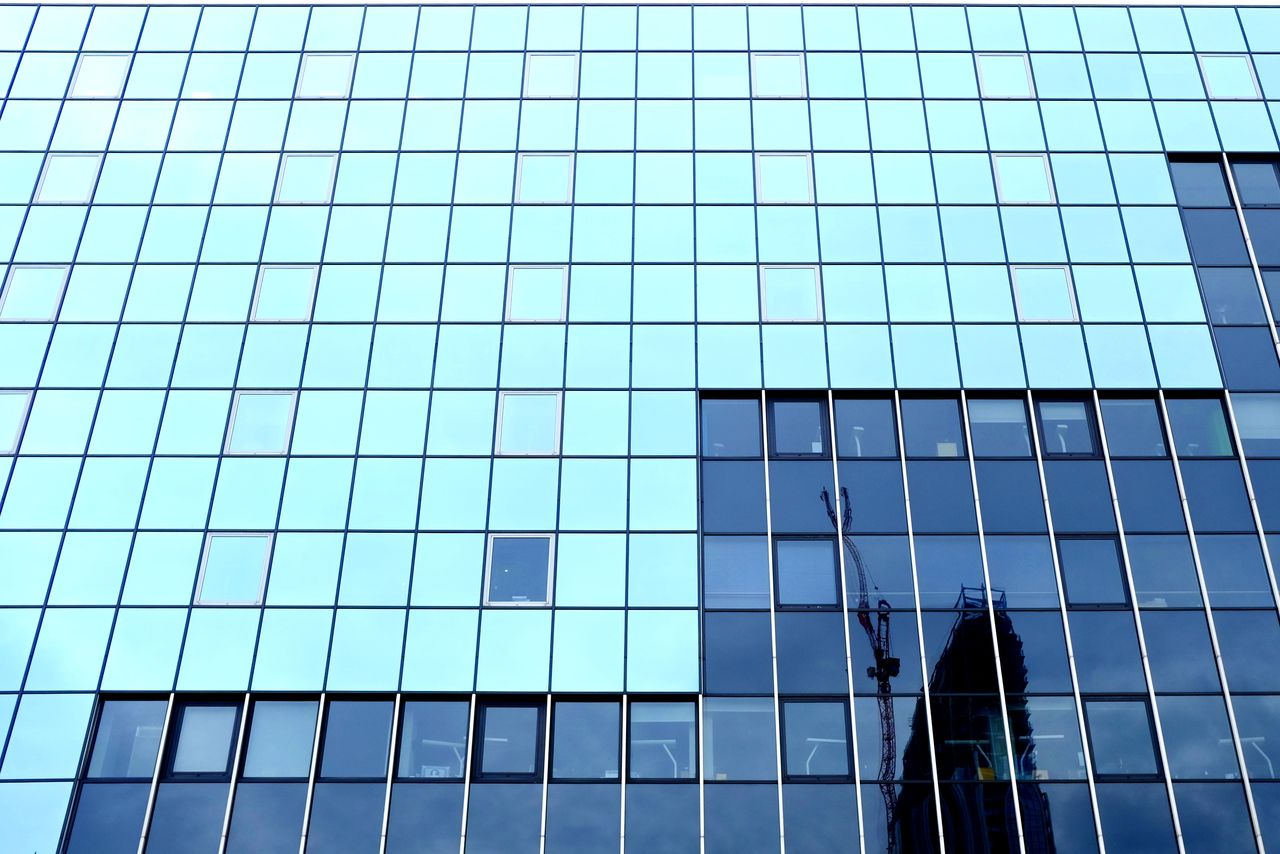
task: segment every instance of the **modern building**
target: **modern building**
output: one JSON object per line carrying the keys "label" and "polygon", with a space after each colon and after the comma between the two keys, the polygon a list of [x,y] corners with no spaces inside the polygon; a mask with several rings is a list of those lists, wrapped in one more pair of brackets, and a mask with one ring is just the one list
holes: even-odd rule
{"label": "modern building", "polygon": [[0,850],[8,854],[722,854],[1280,851],[1280,334],[1280,7],[545,5],[0,6]]}

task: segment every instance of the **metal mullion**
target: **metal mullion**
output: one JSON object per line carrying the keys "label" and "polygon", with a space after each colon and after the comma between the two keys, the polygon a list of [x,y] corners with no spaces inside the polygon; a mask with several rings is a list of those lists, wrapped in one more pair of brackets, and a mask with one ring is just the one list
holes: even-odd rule
{"label": "metal mullion", "polygon": [[782,741],[780,699],[778,675],[776,625],[775,563],[774,557],[769,466],[769,452],[768,399],[763,388],[760,393],[763,461],[764,471],[766,536],[770,604],[769,609],[771,653],[771,664],[773,680],[773,690],[775,749],[775,757],[778,815],[779,853],[785,854],[785,826],[783,814],[782,781]]}
{"label": "metal mullion", "polygon": [[1031,392],[1027,389],[1025,398],[1028,408],[1028,416],[1048,533],[1058,598],[1073,694],[1082,749],[1082,755],[1088,789],[1092,808],[1095,834],[1100,854],[1105,854],[1106,850],[1102,828],[1088,732],[1085,719],[1066,600],[1065,590],[1048,490],[1038,424]]}
{"label": "metal mullion", "polygon": [[628,695],[624,692],[621,697],[620,726],[620,740],[619,744],[620,756],[619,781],[620,787],[619,853],[625,854],[626,802],[626,785],[628,770],[628,738]]}
{"label": "metal mullion", "polygon": [[696,730],[698,759],[697,780],[699,803],[699,854],[705,854],[705,774],[704,725],[703,704],[704,696],[700,691],[694,700],[696,707],[697,726]]}
{"label": "metal mullion", "polygon": [[929,760],[932,778],[931,782],[935,800],[935,811],[936,829],[939,845],[939,854],[945,854],[946,849],[937,766],[935,737],[929,687],[930,673],[926,657],[915,545],[915,538],[911,512],[911,504],[902,420],[901,393],[895,388],[893,397],[898,447],[904,495],[904,504],[915,605],[918,651],[922,675],[922,688],[929,746]]}
{"label": "metal mullion", "polygon": [[1175,841],[1179,854],[1186,854],[1169,766],[1159,711],[1156,702],[1153,682],[1142,623],[1139,612],[1137,594],[1130,569],[1132,564],[1130,559],[1112,463],[1101,413],[1099,396],[1096,389],[1089,395],[1102,452],[1102,457],[1108,478],[1108,486],[1125,570],[1123,574],[1130,598],[1130,608],[1134,623],[1150,708],[1151,716],[1161,768],[1162,781],[1165,785],[1175,837]]}
{"label": "metal mullion", "polygon": [[1227,185],[1243,236],[1255,282],[1264,310],[1274,347],[1280,348],[1280,336],[1277,332],[1276,322],[1266,293],[1262,275],[1248,227],[1246,219],[1227,153],[1222,152],[1221,161],[1226,177]]}
{"label": "metal mullion", "polygon": [[843,524],[843,511],[838,464],[839,457],[834,415],[834,393],[829,388],[827,392],[828,412],[828,427],[831,440],[835,520],[837,539],[836,545],[840,586],[840,597],[845,646],[845,659],[849,704],[848,732],[852,749],[852,775],[855,785],[854,794],[858,825],[859,851],[865,854],[865,828],[861,794],[861,779],[855,713],[851,632],[849,626],[848,588],[847,584]]}
{"label": "metal mullion", "polygon": [[993,648],[995,672],[1004,733],[1006,738],[1006,759],[1008,763],[1015,823],[1018,837],[1018,850],[1025,850],[1023,825],[1018,790],[1013,738],[1010,724],[1006,690],[995,622],[994,591],[991,583],[982,513],[981,501],[976,474],[976,463],[972,452],[973,446],[968,415],[968,401],[966,391],[961,388],[960,397],[961,417],[967,449],[966,457],[970,472],[978,539],[984,579],[986,607]]}
{"label": "metal mullion", "polygon": [[320,753],[320,748],[328,710],[327,694],[322,692],[319,696],[317,709],[316,726],[310,771],[308,776],[301,833],[298,850],[300,854],[305,854],[314,792],[319,769]]}
{"label": "metal mullion", "polygon": [[228,792],[218,847],[217,854],[225,854],[227,848],[232,810],[239,777],[239,770],[247,736],[249,723],[251,699],[247,692],[242,707],[236,743],[233,755]]}
{"label": "metal mullion", "polygon": [[379,850],[379,854],[386,854],[392,792],[397,761],[399,732],[403,702],[403,697],[402,693],[397,693],[394,699],[394,704],[390,743],[386,777],[386,789],[384,799],[384,810],[381,823]]}
{"label": "metal mullion", "polygon": [[1239,460],[1247,496],[1261,546],[1265,566],[1273,598],[1273,608],[1278,607],[1275,603],[1280,603],[1280,585],[1278,585],[1264,524],[1263,524],[1247,462],[1232,403],[1232,396],[1229,391],[1222,396],[1226,406],[1227,423],[1235,446],[1240,454]]}
{"label": "metal mullion", "polygon": [[543,762],[541,788],[542,798],[539,840],[539,852],[545,852],[547,820],[547,807],[549,790],[552,714],[552,698],[549,692],[545,700],[545,707],[543,727]]}
{"label": "metal mullion", "polygon": [[143,822],[137,848],[137,854],[144,854],[152,819],[161,773],[165,758],[173,713],[176,702],[176,693],[170,692],[168,699],[154,768],[145,809]]}
{"label": "metal mullion", "polygon": [[[1240,781],[1243,785],[1251,825],[1258,850],[1264,851],[1265,847],[1250,782],[1246,770],[1247,766],[1223,660],[1204,574],[1192,517],[1175,442],[1169,442],[1169,449],[1185,525],[1189,536],[1194,566],[1204,614],[1207,620],[1210,641],[1221,688],[1221,695],[1225,703],[1233,747],[1239,767]],[[1158,390],[1157,397],[1162,418],[1166,424],[1170,423],[1163,390]]]}
{"label": "metal mullion", "polygon": [[474,744],[475,722],[477,707],[476,693],[472,693],[469,702],[469,713],[466,748],[463,775],[463,795],[460,831],[459,854],[464,854],[466,843],[469,800],[473,761],[476,750]]}

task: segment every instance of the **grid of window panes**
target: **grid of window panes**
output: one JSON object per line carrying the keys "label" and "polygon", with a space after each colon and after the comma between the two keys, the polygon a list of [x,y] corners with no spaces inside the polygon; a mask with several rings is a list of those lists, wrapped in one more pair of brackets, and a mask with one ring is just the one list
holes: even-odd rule
{"label": "grid of window panes", "polygon": [[[1276,135],[1271,99],[1280,98],[1280,10],[1264,8],[714,6],[2,6],[0,16],[0,818],[15,850],[55,851],[72,803],[92,802],[87,736],[115,699],[179,692],[165,734],[187,713],[229,732],[254,716],[202,710],[228,692],[379,693],[499,694],[705,698],[698,794],[652,795],[648,808],[702,821],[707,850],[769,847],[784,831],[790,851],[841,847],[854,817],[865,849],[932,845],[958,812],[986,815],[988,844],[1013,848],[1048,827],[1087,850],[1091,825],[1113,848],[1178,834],[1190,850],[1207,814],[1235,815],[1214,845],[1280,836],[1280,796],[1221,770],[1180,777],[1170,738],[1182,714],[1213,721],[1208,683],[1161,683],[1148,612],[1203,623],[1232,689],[1221,746],[1264,781],[1280,713],[1263,663],[1252,681],[1232,675],[1233,650],[1267,648],[1276,592],[1266,540],[1280,496],[1280,364],[1275,358]],[[143,794],[146,832],[164,833],[164,812],[225,799],[240,766],[189,776],[165,754]],[[324,787],[372,782],[323,771],[258,779],[269,817],[305,802],[322,825],[367,797]],[[1069,564],[1108,565],[1111,544],[1120,576],[1205,580],[1199,598],[1129,588],[1124,601],[1072,602]],[[710,481],[705,404],[756,406],[760,447],[714,462],[739,481]],[[1073,679],[1010,671],[1005,648],[1049,636],[1054,616],[1075,634]],[[571,850],[552,829],[557,785],[535,804],[526,780],[487,780],[477,815],[547,815],[546,848]],[[1034,516],[1033,471],[1053,490],[1087,490],[1086,520],[1008,531],[985,515]],[[1078,638],[1110,637],[1126,613],[1151,666],[1124,687],[1089,685],[1113,660]],[[987,635],[1003,666],[962,687],[945,682],[945,639]],[[841,432],[848,418],[945,419],[968,391],[948,436]],[[1020,599],[1007,566],[1043,565],[1046,548],[1062,582],[1053,601]],[[1093,760],[1105,729],[1125,747],[1142,724],[1153,729],[1154,766]],[[983,431],[1005,433],[1020,400],[1039,456],[982,451]],[[1107,419],[1149,424],[1136,450],[1101,453]],[[934,530],[888,520],[900,493],[947,520]],[[881,565],[900,585],[860,610],[859,575]],[[881,781],[879,721],[897,719],[899,768]],[[883,634],[902,645],[914,635],[926,652],[872,655]],[[1054,760],[1044,737],[1028,755],[1027,722],[1060,735]],[[1204,495],[1222,495],[1215,522],[1200,526]],[[770,729],[777,753],[738,750]],[[802,426],[817,410],[833,421],[821,437]],[[1105,527],[1114,488],[1123,521]],[[725,567],[756,572],[740,590]],[[776,504],[821,482],[827,493]],[[1179,418],[1201,432],[1179,446]],[[1195,533],[1175,523],[1184,497]],[[672,748],[661,725],[646,748]]]}

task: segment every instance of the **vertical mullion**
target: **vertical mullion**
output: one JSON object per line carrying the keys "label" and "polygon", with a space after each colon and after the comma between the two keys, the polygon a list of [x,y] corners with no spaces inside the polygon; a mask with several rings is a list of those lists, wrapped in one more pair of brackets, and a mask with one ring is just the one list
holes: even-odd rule
{"label": "vertical mullion", "polygon": [[466,845],[469,799],[473,762],[476,749],[474,744],[475,722],[477,707],[476,693],[472,693],[469,700],[469,713],[463,779],[463,798],[460,831],[459,854],[464,854]]}
{"label": "vertical mullion", "polygon": [[626,785],[628,770],[627,730],[628,720],[628,695],[624,693],[621,697],[620,715],[619,768],[620,799],[619,842],[619,854],[625,854],[626,800]]}
{"label": "vertical mullion", "polygon": [[775,574],[774,547],[772,523],[770,479],[769,469],[770,447],[768,423],[768,397],[763,389],[760,393],[763,461],[764,472],[767,560],[769,579],[768,585],[770,601],[769,612],[774,716],[776,784],[777,788],[779,848],[780,854],[785,854],[785,827],[783,813],[782,782],[783,778],[781,717],[777,659]]}
{"label": "vertical mullion", "polygon": [[218,854],[225,854],[227,848],[232,811],[239,773],[240,766],[248,731],[251,703],[250,695],[246,693],[242,707],[237,737],[230,772],[230,778],[226,803],[218,847]]}
{"label": "vertical mullion", "polygon": [[539,840],[539,852],[545,852],[547,820],[547,807],[549,787],[552,731],[552,695],[548,693],[545,699],[543,729],[543,762],[541,788],[542,800]]}
{"label": "vertical mullion", "polygon": [[176,700],[176,695],[170,691],[167,703],[156,759],[144,814],[144,818],[137,849],[137,854],[143,854],[147,843],[162,768],[163,768]]}
{"label": "vertical mullion", "polygon": [[308,777],[301,834],[299,845],[299,854],[305,854],[313,798],[319,767],[322,736],[326,722],[328,709],[327,694],[322,692],[319,697],[317,711],[315,736],[314,737],[311,767]]}
{"label": "vertical mullion", "polygon": [[1280,348],[1280,336],[1277,332],[1276,321],[1263,282],[1261,272],[1232,170],[1229,156],[1224,151],[1220,157],[1228,188],[1243,236],[1255,283],[1259,293],[1274,347]]}
{"label": "vertical mullion", "polygon": [[1262,520],[1245,455],[1243,444],[1234,412],[1231,393],[1227,391],[1223,396],[1226,407],[1227,422],[1234,445],[1238,451],[1247,496],[1261,547],[1273,599],[1273,608],[1280,607],[1280,588],[1277,584],[1276,576],[1267,538],[1266,530]]}
{"label": "vertical mullion", "polygon": [[379,847],[379,854],[386,854],[387,842],[392,793],[398,754],[399,731],[403,706],[403,694],[397,693],[394,699],[393,715],[386,776],[386,786],[381,824]]}

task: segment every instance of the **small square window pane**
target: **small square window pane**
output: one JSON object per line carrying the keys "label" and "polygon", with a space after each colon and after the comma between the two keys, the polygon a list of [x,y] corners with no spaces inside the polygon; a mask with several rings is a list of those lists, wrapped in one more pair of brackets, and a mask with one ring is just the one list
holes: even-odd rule
{"label": "small square window pane", "polygon": [[810,203],[812,199],[812,186],[809,156],[805,154],[757,154],[758,201],[762,203]]}
{"label": "small square window pane", "polygon": [[552,752],[552,776],[559,779],[620,779],[620,705],[616,702],[558,702],[554,706]]}
{"label": "small square window pane", "polygon": [[1120,562],[1120,553],[1116,541],[1110,538],[1096,539],[1073,539],[1065,538],[1059,540],[1060,563],[1068,602],[1074,605],[1124,604],[1128,602],[1127,589],[1124,572]]}
{"label": "small square window pane", "polygon": [[708,398],[701,401],[702,453],[703,458],[724,457],[744,457],[757,458],[762,457],[760,403],[758,399],[730,399]]}
{"label": "small square window pane", "polygon": [[972,442],[975,456],[1000,457],[1028,457],[1032,454],[1029,428],[1027,423],[1025,403],[1018,399],[994,399],[976,398],[967,402]]}
{"label": "small square window pane", "polygon": [[25,392],[0,392],[0,454],[11,454],[15,452],[28,407],[29,393]]}
{"label": "small square window pane", "polygon": [[816,267],[764,267],[761,271],[761,286],[763,293],[763,319],[770,321],[821,321],[819,285],[819,275]]}
{"label": "small square window pane", "polygon": [[306,778],[310,771],[318,704],[314,701],[261,701],[254,702],[250,725],[246,756],[242,774],[248,778]]}
{"label": "small square window pane", "polygon": [[275,202],[280,203],[307,204],[328,204],[331,200],[336,157],[332,155],[294,155],[285,155],[277,188]]}
{"label": "small square window pane", "polygon": [[511,536],[493,535],[490,540],[490,549],[486,600],[486,604],[542,605],[547,603],[553,538],[549,536]]}
{"label": "small square window pane", "polygon": [[389,701],[352,700],[330,702],[326,716],[320,771],[323,778],[379,778],[385,776],[390,744],[393,704]]}
{"label": "small square window pane", "polygon": [[297,89],[296,96],[302,98],[346,98],[350,89],[353,58],[350,54],[306,54],[303,58]]}
{"label": "small square window pane", "polygon": [[254,302],[252,319],[259,321],[305,321],[311,317],[317,271],[315,266],[301,267],[263,267],[260,272]]}
{"label": "small square window pane", "polygon": [[658,780],[694,779],[696,775],[695,705],[688,702],[633,702],[630,707],[629,723],[630,737],[629,776],[633,779]]}
{"label": "small square window pane", "polygon": [[834,543],[827,539],[808,540],[780,540],[776,542],[778,605],[783,606],[826,606],[838,604],[837,570]]}
{"label": "small square window pane", "polygon": [[1096,771],[1099,776],[1155,775],[1158,771],[1154,747],[1150,717],[1145,700],[1085,700],[1085,708]]}
{"label": "small square window pane", "polygon": [[1038,404],[1038,408],[1043,435],[1044,452],[1048,455],[1092,455],[1097,454],[1088,404],[1077,401],[1043,401]]}
{"label": "small square window pane", "polygon": [[511,267],[508,296],[508,319],[514,321],[560,321],[564,320],[565,299],[566,267],[557,266],[553,267]]}
{"label": "small square window pane", "polygon": [[947,458],[963,456],[965,445],[959,410],[958,401],[950,398],[933,399],[929,398],[915,399],[902,399],[903,434],[907,455],[911,457],[942,457]]}
{"label": "small square window pane", "polygon": [[753,536],[705,536],[703,540],[703,561],[704,607],[708,609],[740,609],[767,610],[770,605],[768,552],[766,538]]}
{"label": "small square window pane", "polygon": [[1184,207],[1197,206],[1227,207],[1231,205],[1226,183],[1220,162],[1214,161],[1192,161],[1176,162],[1170,164],[1175,193],[1178,203]]}
{"label": "small square window pane", "polygon": [[1246,100],[1260,98],[1250,57],[1242,54],[1203,55],[1199,57],[1205,85],[1211,99]]}
{"label": "small square window pane", "polygon": [[402,779],[461,779],[464,773],[469,717],[469,704],[464,701],[414,701],[405,703],[400,735],[398,777]]}
{"label": "small square window pane", "polygon": [[979,54],[977,57],[982,96],[986,98],[1034,98],[1034,90],[1026,54]]}
{"label": "small square window pane", "polygon": [[785,772],[788,777],[847,777],[850,773],[847,714],[845,702],[783,702],[785,760]]}
{"label": "small square window pane", "polygon": [[499,416],[500,426],[498,453],[520,455],[548,455],[557,453],[559,443],[560,397],[558,393],[525,393],[503,392],[501,396]]}
{"label": "small square window pane", "polygon": [[104,702],[100,714],[87,776],[93,778],[150,779],[154,772],[167,705],[165,700],[115,700]]}
{"label": "small square window pane", "polygon": [[825,406],[820,400],[770,400],[770,440],[773,456],[810,456],[826,454],[827,415]]}
{"label": "small square window pane", "polygon": [[578,59],[575,54],[530,54],[527,59],[525,89],[525,98],[574,98],[577,94],[577,81]]}
{"label": "small square window pane", "polygon": [[573,157],[569,154],[520,154],[519,161],[516,201],[524,203],[568,203],[573,173]]}
{"label": "small square window pane", "polygon": [[1070,274],[1066,267],[1013,267],[1013,279],[1019,320],[1026,322],[1039,321],[1073,322],[1077,319],[1076,308]]}
{"label": "small square window pane", "polygon": [[208,536],[196,604],[253,604],[261,601],[264,575],[271,539],[269,535],[212,534]]}
{"label": "small square window pane", "polygon": [[1275,163],[1242,162],[1233,164],[1232,168],[1234,173],[1236,185],[1242,201],[1246,205],[1280,205],[1280,182]]}
{"label": "small square window pane", "polygon": [[1179,457],[1219,457],[1232,455],[1232,443],[1227,425],[1221,400],[1217,398],[1174,398],[1166,399],[1166,404],[1174,445]]}
{"label": "small square window pane", "polygon": [[1047,157],[1039,154],[993,154],[999,202],[1009,204],[1050,204],[1054,202],[1054,196],[1049,177],[1049,167]]}
{"label": "small square window pane", "polygon": [[101,156],[85,154],[51,154],[46,161],[35,198],[38,203],[60,203],[75,204],[87,202],[92,194],[98,173]]}
{"label": "small square window pane", "polygon": [[226,453],[235,454],[283,454],[287,451],[291,431],[294,402],[294,394],[290,392],[237,392],[232,415],[232,422],[227,442]]}
{"label": "small square window pane", "polygon": [[1101,399],[1101,405],[1104,428],[1106,432],[1109,452],[1112,457],[1166,457],[1167,453],[1159,414],[1155,400],[1150,399]]}
{"label": "small square window pane", "polygon": [[16,266],[10,268],[8,280],[0,297],[0,320],[52,320],[57,312],[68,273],[67,267],[24,267]]}
{"label": "small square window pane", "polygon": [[540,763],[542,728],[542,707],[535,705],[494,705],[481,707],[480,719],[482,737],[480,767],[480,775],[521,776],[537,774]]}
{"label": "small square window pane", "polygon": [[858,457],[893,457],[897,455],[897,439],[892,400],[885,398],[866,399],[839,399],[835,401],[836,438],[838,455],[843,458]]}
{"label": "small square window pane", "polygon": [[69,97],[78,98],[116,98],[120,96],[129,66],[129,56],[122,54],[84,54],[79,59]]}
{"label": "small square window pane", "polygon": [[804,98],[806,93],[804,60],[800,54],[754,54],[752,58],[753,88],[753,96],[759,98]]}
{"label": "small square window pane", "polygon": [[[1245,456],[1280,456],[1280,394],[1264,393],[1232,394],[1232,401]],[[3,442],[4,428],[0,426],[0,442]],[[0,396],[0,412],[3,411],[4,399]],[[0,413],[0,425],[4,423]]]}
{"label": "small square window pane", "polygon": [[238,718],[238,707],[230,705],[189,705],[182,708],[179,716],[177,741],[173,756],[171,774],[225,774],[228,770],[231,746]]}

